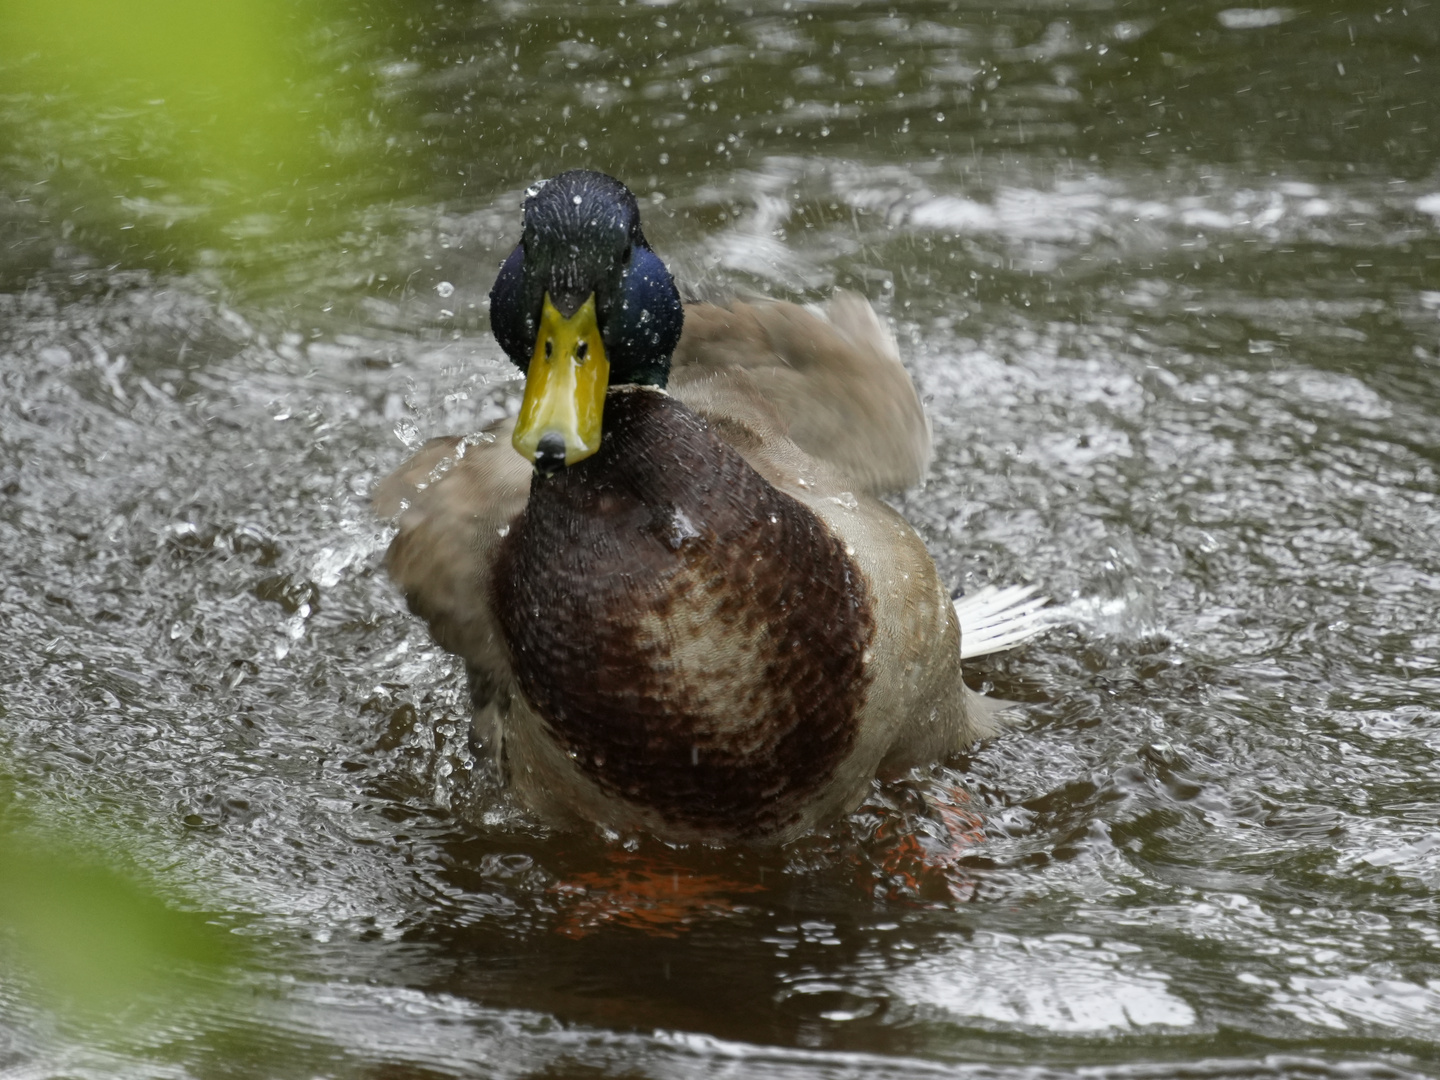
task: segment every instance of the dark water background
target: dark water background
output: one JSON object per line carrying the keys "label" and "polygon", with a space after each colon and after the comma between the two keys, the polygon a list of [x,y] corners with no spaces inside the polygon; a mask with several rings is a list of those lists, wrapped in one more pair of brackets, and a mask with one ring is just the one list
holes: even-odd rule
{"label": "dark water background", "polygon": [[[40,848],[64,840],[245,941],[245,958],[103,1031],[66,1015],[0,934],[0,1077],[467,1077],[1390,1076],[1440,1073],[1440,6],[1428,1],[1229,8],[1222,3],[574,4],[261,5],[146,68],[147,23],[113,24],[70,0],[59,24],[0,3],[0,305],[0,824]],[[466,747],[463,675],[404,611],[378,566],[388,532],[368,515],[368,490],[421,437],[480,426],[514,399],[514,376],[488,335],[485,295],[530,180],[582,163],[610,170],[637,190],[651,242],[687,282],[806,300],[859,288],[892,323],[933,417],[938,453],[929,483],[899,500],[954,586],[1033,581],[1058,601],[1057,627],[1035,645],[975,665],[977,678],[1026,703],[1013,731],[928,776],[887,789],[832,833],[776,855],[624,847],[542,834],[495,797]],[[946,865],[923,880],[896,869],[894,842],[922,836]],[[945,804],[971,815],[968,839],[946,834]]]}

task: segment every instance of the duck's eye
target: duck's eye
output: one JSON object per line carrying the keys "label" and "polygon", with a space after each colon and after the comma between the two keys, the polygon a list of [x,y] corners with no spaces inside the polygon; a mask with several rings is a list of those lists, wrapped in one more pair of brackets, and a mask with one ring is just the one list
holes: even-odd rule
{"label": "duck's eye", "polygon": [[553,341],[547,339],[545,343],[545,349],[544,347],[545,357],[547,360],[551,358],[553,351]]}
{"label": "duck's eye", "polygon": [[578,361],[584,362],[588,354],[588,342],[582,341],[576,345],[575,355]]}
{"label": "duck's eye", "polygon": [[632,260],[633,248],[628,245],[622,254],[621,261],[621,266],[628,266]]}

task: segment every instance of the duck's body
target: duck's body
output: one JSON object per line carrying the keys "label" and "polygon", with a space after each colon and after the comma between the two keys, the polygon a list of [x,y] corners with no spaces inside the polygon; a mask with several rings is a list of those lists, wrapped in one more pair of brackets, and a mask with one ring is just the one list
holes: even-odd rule
{"label": "duck's body", "polygon": [[[957,614],[918,535],[874,494],[919,478],[930,452],[923,414],[889,337],[863,299],[841,295],[823,312],[782,303],[690,306],[666,389],[640,382],[609,386],[597,448],[570,465],[537,471],[511,448],[511,421],[478,439],[433,441],[381,486],[376,506],[400,519],[388,561],[389,572],[441,644],[468,663],[481,740],[496,750],[515,797],[543,821],[559,826],[595,824],[623,833],[643,831],[670,841],[783,843],[854,807],[877,774],[933,761],[992,731],[988,703],[963,685]],[[534,450],[535,460],[559,453],[552,442]]]}

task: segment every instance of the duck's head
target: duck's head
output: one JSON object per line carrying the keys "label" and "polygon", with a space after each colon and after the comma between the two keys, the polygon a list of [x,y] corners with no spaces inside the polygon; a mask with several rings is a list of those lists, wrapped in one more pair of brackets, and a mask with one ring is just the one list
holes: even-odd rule
{"label": "duck's head", "polygon": [[513,435],[514,448],[546,475],[588,457],[600,448],[604,399],[609,386],[634,385],[665,387],[672,353],[680,336],[684,312],[673,278],[642,236],[637,199],[621,182],[595,171],[573,170],[532,186],[526,194],[522,239],[503,264],[491,293],[491,326],[499,345],[527,375],[524,397]]}

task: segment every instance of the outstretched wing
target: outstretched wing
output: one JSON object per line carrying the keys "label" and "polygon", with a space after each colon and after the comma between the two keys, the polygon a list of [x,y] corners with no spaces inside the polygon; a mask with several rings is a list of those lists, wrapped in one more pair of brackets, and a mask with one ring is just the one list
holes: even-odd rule
{"label": "outstretched wing", "polygon": [[375,511],[383,517],[396,517],[398,532],[387,553],[387,571],[405,596],[412,612],[428,622],[434,637],[442,647],[464,658],[473,672],[491,673],[509,665],[489,606],[488,577],[498,544],[528,498],[531,468],[512,448],[509,436],[513,421],[506,421],[477,436],[436,438],[427,444],[379,485],[374,496]]}
{"label": "outstretched wing", "polygon": [[774,417],[787,437],[806,453],[835,467],[855,490],[876,494],[909,486],[921,480],[930,460],[930,430],[909,375],[902,366],[894,340],[863,296],[840,291],[823,307],[768,301],[690,304],[686,307],[684,330],[672,364],[670,391],[724,429],[728,415],[747,428],[757,412]]}

